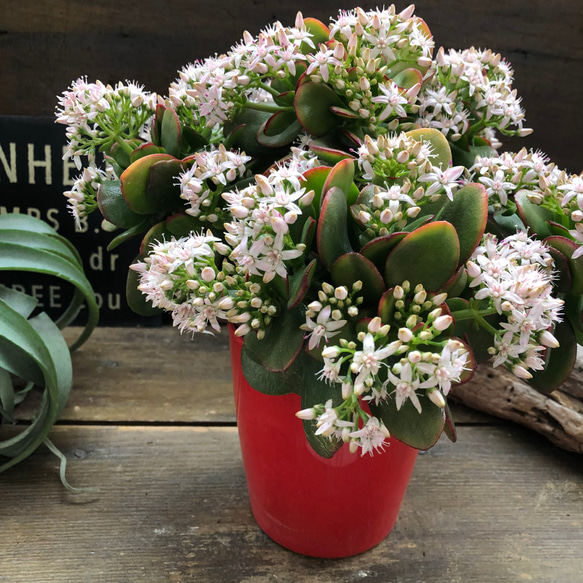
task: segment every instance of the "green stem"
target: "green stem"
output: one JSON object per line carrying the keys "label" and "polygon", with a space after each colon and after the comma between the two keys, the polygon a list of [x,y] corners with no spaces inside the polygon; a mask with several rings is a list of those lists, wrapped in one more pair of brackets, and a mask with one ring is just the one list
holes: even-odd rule
{"label": "green stem", "polygon": [[259,82],[258,87],[269,93],[275,97],[278,97],[281,93],[269,85],[265,83],[261,82]]}
{"label": "green stem", "polygon": [[463,310],[452,312],[453,319],[457,322],[470,319],[480,324],[478,325],[492,334],[492,335],[496,335],[498,331],[490,324],[485,319],[485,317],[495,314],[497,309],[491,308],[484,310],[477,310],[470,308]]}
{"label": "green stem", "polygon": [[119,136],[115,136],[115,140],[118,145],[129,155],[130,155],[130,157],[134,150],[129,144],[129,143]]}

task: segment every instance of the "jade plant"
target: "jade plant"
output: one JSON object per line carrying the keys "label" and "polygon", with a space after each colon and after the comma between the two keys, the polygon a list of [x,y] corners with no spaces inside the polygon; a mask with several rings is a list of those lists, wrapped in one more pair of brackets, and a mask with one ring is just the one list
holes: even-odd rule
{"label": "jade plant", "polygon": [[311,446],[322,456],[331,456],[345,443],[363,454],[382,449],[389,434],[420,450],[430,448],[443,432],[455,440],[455,428],[446,401],[452,384],[467,381],[479,362],[503,365],[544,392],[550,392],[569,375],[583,331],[581,321],[583,281],[583,203],[581,177],[561,172],[539,152],[501,153],[501,136],[529,134],[509,63],[490,50],[436,51],[428,25],[409,8],[398,13],[393,8],[343,11],[328,25],[299,13],[293,27],[276,22],[254,37],[249,32],[227,53],[186,65],[163,98],[131,82],[110,86],[80,78],[60,97],[56,121],[67,125],[68,153],[83,171],[67,195],[72,213],[79,218],[99,208],[105,228],[115,232],[110,249],[139,235],[141,242],[137,259],[128,275],[128,303],[141,314],[167,310],[180,332],[218,332],[227,321],[243,339],[242,368],[252,388],[268,394],[299,393],[303,407],[298,413]]}
{"label": "jade plant", "polygon": [[[97,324],[99,313],[93,289],[84,274],[81,258],[73,245],[43,221],[26,215],[16,214],[0,214],[0,271],[39,274],[59,279],[74,290],[70,301],[55,320],[39,309],[37,299],[7,285],[0,285],[0,424],[6,427],[15,423],[19,404],[25,403],[35,392],[41,395],[34,417],[28,425],[19,424],[0,440],[0,473],[25,459],[43,443],[61,459],[61,481],[72,490],[65,478],[65,459],[47,436],[66,405],[72,386],[72,365],[70,353],[80,347],[88,338]],[[83,305],[87,307],[86,323],[78,337],[68,346],[60,330],[73,323]]]}

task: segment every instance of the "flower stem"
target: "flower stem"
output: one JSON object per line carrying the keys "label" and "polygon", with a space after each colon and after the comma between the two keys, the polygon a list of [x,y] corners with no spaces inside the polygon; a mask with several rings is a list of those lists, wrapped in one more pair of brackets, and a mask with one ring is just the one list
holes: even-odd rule
{"label": "flower stem", "polygon": [[497,309],[491,308],[484,310],[477,310],[471,308],[452,312],[453,319],[457,322],[471,319],[479,324],[479,326],[491,333],[493,335],[497,334],[497,330],[485,320],[485,317],[495,314]]}
{"label": "flower stem", "polygon": [[264,103],[246,102],[243,106],[244,108],[267,112],[272,113],[278,113],[284,111],[288,111],[292,112],[295,111],[293,107],[289,106],[281,107],[281,106]]}
{"label": "flower stem", "polygon": [[115,137],[116,144],[117,143],[130,157],[134,150],[127,141],[122,138],[121,136],[117,135]]}

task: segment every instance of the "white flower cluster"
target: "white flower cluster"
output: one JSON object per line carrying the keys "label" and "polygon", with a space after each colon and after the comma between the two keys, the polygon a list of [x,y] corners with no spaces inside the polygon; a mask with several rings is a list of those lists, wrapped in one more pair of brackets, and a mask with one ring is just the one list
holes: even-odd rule
{"label": "white flower cluster", "polygon": [[474,164],[470,169],[472,180],[477,180],[485,186],[488,197],[489,203],[497,211],[507,208],[509,200],[512,200],[515,194],[522,190],[527,191],[529,200],[539,205],[546,198],[555,196],[555,187],[566,179],[564,173],[559,171],[554,164],[550,163],[548,157],[539,151],[528,151],[524,148],[517,153],[504,152],[497,156],[487,157],[477,156]]}
{"label": "white flower cluster", "polygon": [[392,4],[389,8],[365,11],[361,8],[341,12],[336,20],[332,20],[330,31],[330,42],[320,45],[318,52],[308,55],[309,66],[306,73],[315,81],[329,83],[349,108],[338,112],[346,117],[364,120],[373,125],[393,117],[405,117],[416,110],[415,102],[421,83],[415,83],[407,89],[401,88],[393,79],[402,69],[403,62],[424,71],[430,64],[434,41],[422,20],[413,16],[414,6],[410,6],[398,14]]}
{"label": "white flower cluster", "polygon": [[97,208],[97,202],[96,198],[98,190],[103,181],[112,178],[112,172],[107,169],[104,171],[93,165],[89,165],[83,169],[83,173],[76,178],[70,190],[63,193],[68,200],[68,208],[78,225],[81,219],[88,215]]}
{"label": "white flower cluster", "polygon": [[268,176],[257,174],[255,183],[244,189],[223,192],[222,197],[227,201],[232,220],[224,225],[226,231],[225,240],[234,248],[230,256],[243,270],[245,274],[261,276],[266,284],[277,275],[285,278],[287,274],[285,262],[300,257],[304,251],[305,246],[292,240],[289,229],[302,213],[301,207],[310,205],[314,196],[313,190],[307,192],[301,185],[303,180],[303,172],[315,165],[317,160],[304,151],[293,149],[292,156],[269,170]]}
{"label": "white flower cluster", "polygon": [[252,159],[243,152],[227,150],[221,143],[218,148],[212,147],[207,151],[198,152],[193,156],[194,162],[190,168],[178,176],[181,192],[181,197],[189,203],[186,213],[197,218],[202,221],[207,221],[211,223],[219,222],[224,218],[222,209],[220,205],[220,196],[227,185],[236,181],[244,176],[246,171],[246,163]]}
{"label": "white flower cluster", "polygon": [[464,170],[461,165],[443,170],[431,163],[432,149],[428,142],[419,141],[402,133],[397,135],[379,136],[376,140],[366,136],[363,144],[358,151],[358,164],[363,173],[363,179],[372,182],[372,188],[368,188],[351,209],[354,218],[361,224],[368,229],[373,237],[383,236],[395,231],[402,230],[409,221],[417,217],[424,203],[437,201],[444,193],[451,199],[459,185],[458,180]]}
{"label": "white flower cluster", "polygon": [[145,92],[142,87],[133,82],[119,83],[112,87],[99,81],[88,83],[86,77],[80,77],[58,98],[59,104],[56,113],[57,117],[56,122],[67,125],[66,134],[68,142],[65,159],[71,158],[76,162],[77,168],[81,170],[81,156],[88,156],[91,162],[97,150],[102,146],[110,146],[114,143],[113,134],[122,139],[130,139],[138,137],[144,130],[145,125],[154,113],[157,101],[157,94]]}
{"label": "white flower cluster", "polygon": [[429,82],[425,83],[418,96],[419,104],[419,117],[417,122],[424,127],[437,128],[452,141],[458,140],[469,131],[472,135],[488,127],[496,127],[504,134],[526,136],[533,131],[523,127],[524,115],[516,90],[512,88],[513,72],[508,63],[490,50],[478,50],[473,47],[462,51],[450,50],[446,53],[441,47],[438,52]]}
{"label": "white flower cluster", "polygon": [[546,347],[557,347],[558,343],[550,331],[559,320],[563,301],[552,296],[553,286],[553,260],[546,246],[539,241],[531,240],[524,231],[498,242],[495,236],[487,234],[467,265],[467,271],[471,280],[470,288],[475,288],[474,296],[475,300],[488,300],[493,312],[503,316],[505,320],[500,325],[502,329],[494,330],[494,345],[488,351],[494,356],[493,367],[504,364],[518,377],[528,379],[532,376],[528,369],[541,370],[545,367],[542,353]]}
{"label": "white flower cluster", "polygon": [[261,32],[257,38],[246,32],[240,43],[233,47],[227,54],[213,57],[188,65],[179,72],[179,78],[170,86],[169,97],[183,123],[198,128],[212,128],[223,124],[232,117],[234,111],[248,101],[258,103],[273,102],[273,96],[280,93],[270,88],[270,80],[296,76],[298,65],[307,59],[302,51],[305,46],[314,47],[311,37],[304,24],[302,14],[298,13],[294,27],[283,27],[279,21]]}
{"label": "white flower cluster", "polygon": [[[445,407],[444,395],[449,393],[452,383],[458,382],[468,363],[469,352],[459,340],[441,336],[452,324],[452,317],[441,308],[447,294],[441,294],[429,299],[422,286],[415,287],[413,300],[405,307],[405,300],[411,289],[407,281],[394,289],[394,296],[401,305],[399,314],[408,314],[393,340],[388,337],[392,327],[376,317],[369,321],[366,332],[359,332],[356,342],[341,338],[336,345],[327,346],[322,352],[324,366],[320,376],[328,382],[341,384],[343,403],[333,408],[331,402],[298,412],[297,416],[303,419],[315,419],[318,426],[316,433],[349,443],[353,452],[360,446],[363,454],[382,448],[388,432],[382,421],[362,410],[358,400],[373,401],[377,404],[393,397],[398,411],[408,399],[421,414],[422,408],[418,393],[426,394],[438,407]],[[337,333],[335,327],[320,334],[329,337]]]}
{"label": "white flower cluster", "polygon": [[583,255],[583,173],[579,175],[570,175],[556,187],[560,193],[558,198],[561,200],[561,206],[574,223],[574,228],[568,232],[575,240],[581,244],[574,252],[572,258],[575,259]]}
{"label": "white flower cluster", "polygon": [[270,302],[261,285],[249,282],[224,259],[220,270],[216,264],[216,254],[226,256],[231,250],[209,231],[205,234],[192,234],[188,237],[160,242],[154,245],[150,254],[142,261],[130,266],[141,275],[138,288],[154,306],[171,312],[174,324],[182,332],[209,332],[208,326],[219,333],[220,329],[219,319],[240,325],[236,332],[241,337],[254,329],[261,332],[277,312],[277,307]]}

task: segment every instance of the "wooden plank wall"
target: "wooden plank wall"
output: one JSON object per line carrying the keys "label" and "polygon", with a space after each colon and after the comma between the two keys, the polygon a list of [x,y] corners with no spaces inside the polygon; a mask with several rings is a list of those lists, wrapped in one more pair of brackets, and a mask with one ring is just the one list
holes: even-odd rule
{"label": "wooden plank wall", "polygon": [[[82,75],[112,83],[125,78],[140,81],[149,89],[164,94],[179,68],[193,60],[226,50],[240,39],[245,28],[254,34],[275,20],[292,25],[297,10],[326,21],[339,10],[355,7],[353,2],[324,0],[314,1],[254,0],[250,1],[216,0],[205,2],[198,0],[137,0],[89,2],[85,0],[1,0],[0,5],[0,115],[52,115],[58,94],[74,79]],[[515,68],[515,83],[527,112],[527,124],[535,129],[535,134],[526,140],[505,143],[509,150],[524,146],[543,150],[560,166],[578,174],[583,168],[579,136],[583,133],[583,117],[578,110],[583,100],[583,3],[576,0],[491,0],[483,3],[466,0],[419,0],[416,13],[427,21],[438,46],[462,49],[472,45],[500,52]],[[359,4],[366,9],[375,8],[377,1],[364,0]],[[397,9],[405,9],[405,2],[397,2]]]}

